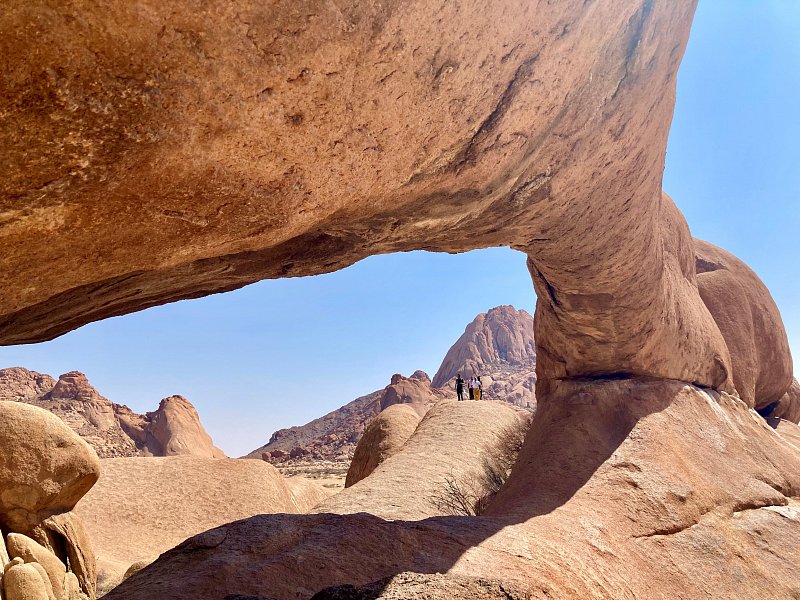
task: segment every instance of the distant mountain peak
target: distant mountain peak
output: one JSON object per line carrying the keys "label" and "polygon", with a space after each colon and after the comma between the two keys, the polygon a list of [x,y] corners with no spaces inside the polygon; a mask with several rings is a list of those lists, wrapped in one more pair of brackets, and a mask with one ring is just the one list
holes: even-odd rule
{"label": "distant mountain peak", "polygon": [[536,350],[533,327],[533,318],[527,311],[515,309],[513,306],[503,305],[480,314],[466,327],[464,332],[447,353],[440,367],[432,381],[434,387],[443,387],[460,372],[463,377],[467,378],[473,374],[482,375],[510,368],[519,368],[534,369],[536,361]]}

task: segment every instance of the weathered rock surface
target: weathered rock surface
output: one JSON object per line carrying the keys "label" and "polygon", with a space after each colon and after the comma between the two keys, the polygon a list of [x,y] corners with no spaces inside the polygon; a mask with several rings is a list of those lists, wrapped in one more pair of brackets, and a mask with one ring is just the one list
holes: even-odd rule
{"label": "weathered rock surface", "polygon": [[791,422],[796,424],[800,422],[800,383],[794,378],[791,386],[784,396],[779,399],[774,409],[772,410],[771,415]]}
{"label": "weathered rock surface", "polygon": [[74,512],[53,515],[43,522],[42,526],[51,538],[55,533],[58,546],[62,548],[69,565],[70,570],[68,574],[73,576],[79,589],[86,590],[90,597],[94,597],[97,581],[96,557],[89,537],[82,522]]}
{"label": "weathered rock surface", "polygon": [[773,418],[767,421],[770,423],[782,438],[794,446],[800,451],[800,428],[796,423],[782,419]]}
{"label": "weathered rock surface", "polygon": [[49,550],[26,536],[10,532],[7,537],[7,543],[9,554],[12,558],[21,558],[27,563],[36,563],[43,568],[47,582],[51,590],[50,596],[54,594],[56,599],[61,599],[64,594],[64,582],[67,571],[65,565]]}
{"label": "weathered rock surface", "polygon": [[176,395],[161,400],[158,409],[143,416],[133,414],[121,415],[120,420],[128,434],[144,448],[144,453],[156,456],[165,456],[188,455],[211,458],[225,458],[224,453],[214,446],[210,437],[202,425],[197,411],[191,403],[181,396]]}
{"label": "weathered rock surface", "polygon": [[481,486],[484,460],[493,455],[508,430],[520,424],[527,414],[505,403],[441,401],[428,412],[401,449],[377,466],[369,476],[335,495],[317,507],[314,512],[343,514],[362,511],[388,519],[421,519],[432,516],[447,514],[437,503],[437,496],[444,488],[448,478],[460,481],[468,481],[470,485]]}
{"label": "weathered rock surface", "polygon": [[536,350],[533,329],[533,317],[523,310],[517,310],[511,306],[500,306],[478,315],[466,328],[465,332],[448,351],[439,369],[433,379],[433,386],[441,387],[452,379],[460,372],[464,378],[474,374],[481,374],[495,366],[504,363],[514,366],[525,366],[531,370],[535,368]]}
{"label": "weathered rock surface", "polygon": [[432,382],[433,386],[440,388],[445,386],[454,389],[454,379],[459,372],[466,380],[473,375],[481,375],[484,397],[508,402],[524,408],[535,408],[536,356],[533,319],[525,310],[517,310],[511,306],[500,306],[478,315],[466,328],[465,332],[448,351]]}
{"label": "weathered rock surface", "polygon": [[[673,382],[638,380],[561,382],[541,404],[521,457],[508,483],[484,517],[437,517],[413,522],[389,521],[367,514],[263,515],[208,531],[172,550],[111,593],[108,600],[152,598],[155,592],[180,600],[206,595],[246,594],[276,598],[308,598],[328,586],[346,584],[361,586],[407,571],[484,578],[529,589],[533,598],[582,598],[625,599],[662,597],[787,598],[800,593],[796,567],[800,558],[800,453],[736,398]],[[339,495],[344,496],[359,489],[410,449],[410,444],[366,479]],[[362,503],[351,502],[349,511],[371,510],[372,498],[361,496]],[[459,403],[458,407],[483,403]]]}
{"label": "weathered rock surface", "polygon": [[15,564],[6,570],[2,579],[5,592],[5,596],[6,600],[48,600],[53,598],[53,590],[47,586],[46,576],[43,577],[40,571],[35,564]]}
{"label": "weathered rock surface", "polygon": [[250,453],[248,457],[261,458],[277,465],[293,461],[292,452],[304,460],[327,460],[352,461],[357,444],[370,422],[384,409],[395,404],[409,404],[422,416],[437,401],[456,398],[452,379],[460,369],[465,376],[472,373],[467,369],[480,368],[486,398],[504,401],[525,408],[535,408],[536,358],[533,336],[533,320],[527,312],[517,310],[510,306],[501,306],[479,315],[467,327],[464,335],[450,348],[433,382],[424,371],[417,371],[409,377],[395,374],[386,388],[360,398],[305,425],[276,431],[268,443]]}
{"label": "weathered rock surface", "polygon": [[103,475],[95,487],[81,501],[74,511],[81,517],[92,540],[98,562],[99,586],[104,590],[118,583],[129,566],[137,561],[154,557],[195,534],[228,522],[262,513],[299,513],[285,481],[274,467],[262,461],[175,456],[156,458],[139,457],[103,459]]}
{"label": "weathered rock surface", "polygon": [[349,487],[368,476],[376,467],[398,451],[412,435],[420,422],[421,418],[411,405],[404,404],[396,404],[385,409],[370,423],[357,445],[345,482],[345,487]]}
{"label": "weathered rock surface", "polygon": [[0,142],[8,155],[0,173],[2,226],[0,341],[9,344],[47,339],[87,322],[167,302],[232,289],[259,279],[329,272],[371,254],[416,249],[455,251],[506,244],[527,252],[540,301],[536,335],[548,353],[538,367],[548,379],[622,372],[673,378],[719,388],[730,387],[725,343],[696,291],[692,262],[683,260],[692,243],[685,223],[659,204],[666,142],[674,101],[676,74],[689,32],[695,2],[601,0],[590,5],[578,0],[555,4],[411,2],[302,9],[294,4],[269,6],[247,0],[184,12],[139,0],[116,10],[41,5],[9,8],[0,19],[0,69],[13,74],[0,84],[0,114],[5,114]]}
{"label": "weathered rock surface", "polygon": [[94,450],[56,416],[42,409],[19,402],[0,402],[0,475],[0,522],[6,531],[28,533],[50,515],[70,511],[78,501],[97,481],[100,470],[100,463]]}
{"label": "weathered rock surface", "polygon": [[533,598],[529,593],[497,581],[439,574],[426,575],[415,573],[401,573],[401,574],[358,588],[350,585],[338,586],[323,590],[314,595],[312,600],[450,600],[454,599],[465,600],[527,600]]}
{"label": "weathered rock surface", "polygon": [[755,273],[740,260],[731,254],[707,242],[695,240],[697,279],[700,295],[720,329],[730,352],[733,382],[741,398],[751,406],[761,408],[781,399],[792,384],[793,364],[786,333],[779,311],[770,293]]}
{"label": "weathered rock surface", "polygon": [[447,394],[437,393],[431,386],[431,380],[423,371],[417,371],[411,377],[405,377],[400,374],[394,374],[380,399],[379,408],[381,412],[393,405],[402,404],[409,406],[421,417],[436,403],[445,398]]}
{"label": "weathered rock surface", "polygon": [[335,492],[308,478],[301,476],[292,476],[285,479],[291,496],[292,501],[298,513],[308,513]]}
{"label": "weathered rock surface", "polygon": [[0,399],[20,401],[43,408],[57,415],[93,447],[101,458],[124,456],[150,455],[161,456],[184,454],[201,456],[224,457],[224,453],[215,447],[202,425],[194,407],[182,396],[173,396],[162,400],[157,410],[140,416],[126,406],[114,403],[101,395],[89,382],[84,374],[76,371],[61,375],[57,381],[47,375],[16,367],[0,370]]}
{"label": "weathered rock surface", "polygon": [[25,401],[38,398],[49,392],[57,383],[51,376],[19,367],[0,369],[0,400]]}

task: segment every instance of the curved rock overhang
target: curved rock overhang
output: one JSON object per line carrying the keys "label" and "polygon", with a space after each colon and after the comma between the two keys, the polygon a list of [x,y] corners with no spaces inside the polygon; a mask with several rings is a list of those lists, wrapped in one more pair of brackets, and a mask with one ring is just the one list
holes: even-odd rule
{"label": "curved rock overhang", "polygon": [[696,2],[692,0],[566,0],[557,3],[390,0],[377,5],[349,2],[219,0],[195,6],[136,0],[112,8],[41,0],[7,6],[0,16],[0,141],[5,157],[0,163],[0,344],[44,341],[92,321],[182,299],[231,290],[262,279],[316,274],[340,269],[369,255],[418,249],[451,252],[506,245],[526,252],[539,300],[536,325],[542,380],[627,374],[671,378],[732,391],[730,356],[721,334],[698,294],[691,236],[682,215],[660,191],[666,144],[674,104],[676,75],[684,51]]}

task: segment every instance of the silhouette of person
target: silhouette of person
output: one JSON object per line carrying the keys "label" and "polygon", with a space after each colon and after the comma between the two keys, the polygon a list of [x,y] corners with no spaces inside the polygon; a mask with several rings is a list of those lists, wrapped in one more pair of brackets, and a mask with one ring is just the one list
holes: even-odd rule
{"label": "silhouette of person", "polygon": [[456,388],[457,396],[458,401],[463,401],[464,399],[463,394],[465,381],[458,372],[455,384],[456,384]]}

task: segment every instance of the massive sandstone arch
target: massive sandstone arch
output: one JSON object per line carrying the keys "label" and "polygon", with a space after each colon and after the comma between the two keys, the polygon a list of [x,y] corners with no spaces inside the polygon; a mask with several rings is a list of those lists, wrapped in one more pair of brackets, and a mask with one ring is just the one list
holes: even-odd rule
{"label": "massive sandstone arch", "polygon": [[174,6],[142,0],[114,8],[43,1],[7,6],[0,21],[2,136],[0,231],[2,287],[0,338],[6,344],[45,340],[87,322],[165,302],[227,290],[264,278],[317,273],[340,268],[370,254],[416,249],[455,251],[505,244],[527,252],[540,301],[545,375],[565,377],[626,373],[673,378],[730,390],[730,358],[719,332],[696,292],[688,227],[659,190],[676,77],[694,9],[694,1],[578,2],[385,2],[381,4],[241,1]]}

